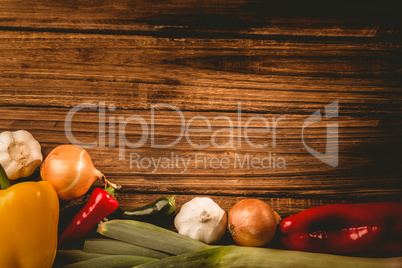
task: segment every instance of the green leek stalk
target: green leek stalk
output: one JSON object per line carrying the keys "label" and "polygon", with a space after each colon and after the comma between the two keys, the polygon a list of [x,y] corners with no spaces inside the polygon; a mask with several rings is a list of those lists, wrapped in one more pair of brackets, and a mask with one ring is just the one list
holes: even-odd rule
{"label": "green leek stalk", "polygon": [[222,246],[175,256],[137,266],[135,268],[164,268],[168,267],[183,268],[238,268],[292,268],[296,267],[301,268],[340,268],[344,267],[363,268],[398,268],[402,267],[402,258],[372,258],[352,257],[295,251],[252,247],[226,246]]}
{"label": "green leek stalk", "polygon": [[398,268],[402,267],[402,258],[371,258],[353,257],[296,251],[251,247],[227,246],[211,246],[176,233],[156,226],[148,223],[140,222],[129,220],[114,220],[99,224],[98,232],[103,235],[129,243],[171,254],[176,255],[140,265],[135,267],[142,268],[150,268],[183,267],[202,268],[209,267],[234,268],[238,267],[247,268],[260,268],[264,267],[277,268],[292,268],[296,267],[313,268],[341,268],[345,267],[364,268]]}
{"label": "green leek stalk", "polygon": [[110,239],[95,238],[93,239],[86,239],[84,245],[83,251],[91,253],[109,254],[118,255],[131,255],[148,257],[158,259],[160,259],[172,256],[169,254],[154,250],[127,243],[121,241]]}
{"label": "green leek stalk", "polygon": [[100,257],[105,256],[104,254],[92,253],[83,252],[82,250],[70,249],[72,250],[58,250],[56,256],[55,261],[53,265],[53,267],[58,267],[69,264],[77,262],[79,262],[91,259]]}
{"label": "green leek stalk", "polygon": [[92,267],[101,268],[111,268],[109,267],[118,268],[127,268],[135,266],[141,264],[158,260],[156,259],[140,256],[122,255],[108,255],[110,256],[105,256],[94,258],[79,262],[77,262],[61,267],[64,268],[94,268]]}
{"label": "green leek stalk", "polygon": [[107,237],[111,238],[135,245],[175,255],[187,253],[211,248],[211,246],[172,231],[148,223],[131,220],[113,220],[105,222],[99,224],[97,232]]}

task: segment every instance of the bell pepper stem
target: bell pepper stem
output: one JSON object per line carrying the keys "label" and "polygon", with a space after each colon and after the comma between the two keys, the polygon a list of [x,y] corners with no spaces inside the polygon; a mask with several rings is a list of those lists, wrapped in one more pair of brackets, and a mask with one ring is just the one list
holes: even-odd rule
{"label": "bell pepper stem", "polygon": [[10,187],[11,185],[11,184],[5,171],[1,164],[0,165],[0,184],[1,190],[4,190]]}

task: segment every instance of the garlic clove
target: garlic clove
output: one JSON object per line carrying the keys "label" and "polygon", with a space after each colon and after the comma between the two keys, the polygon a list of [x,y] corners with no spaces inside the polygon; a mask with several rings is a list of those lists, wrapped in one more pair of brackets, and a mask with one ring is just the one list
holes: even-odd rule
{"label": "garlic clove", "polygon": [[20,141],[24,142],[29,143],[30,139],[33,138],[32,133],[31,135],[28,131],[22,130],[18,130],[13,133],[13,140],[16,141]]}
{"label": "garlic clove", "polygon": [[1,163],[9,179],[12,180],[18,179],[20,175],[20,167],[19,167],[17,162],[11,159],[7,159],[4,163]]}
{"label": "garlic clove", "polygon": [[41,147],[40,146],[36,149],[37,146],[31,146],[31,153],[30,158],[31,162],[34,161],[40,160],[38,161],[42,162],[43,158],[41,151]]}
{"label": "garlic clove", "polygon": [[[30,148],[30,158],[29,162],[39,161],[42,162],[43,160],[43,156],[41,152],[41,147],[38,141],[31,135],[31,138],[28,140],[26,142]],[[40,163],[39,164],[40,166]]]}
{"label": "garlic clove", "polygon": [[7,152],[7,149],[5,150],[0,149],[0,162],[3,166],[3,162],[4,164],[9,158],[10,160],[10,158]]}
{"label": "garlic clove", "polygon": [[24,167],[20,169],[20,176],[18,177],[26,177],[31,175],[42,162],[42,160],[36,159],[37,160],[31,159],[31,161],[24,166]]}
{"label": "garlic clove", "polygon": [[3,131],[5,132],[0,133],[0,143],[3,144],[7,145],[7,146],[13,141],[13,137],[12,132],[8,131]]}
{"label": "garlic clove", "polygon": [[0,153],[7,152],[8,146],[10,144],[0,143]]}
{"label": "garlic clove", "polygon": [[192,236],[195,239],[201,241],[206,241],[206,234],[202,227],[200,226],[197,227],[199,228],[194,228],[194,230]]}

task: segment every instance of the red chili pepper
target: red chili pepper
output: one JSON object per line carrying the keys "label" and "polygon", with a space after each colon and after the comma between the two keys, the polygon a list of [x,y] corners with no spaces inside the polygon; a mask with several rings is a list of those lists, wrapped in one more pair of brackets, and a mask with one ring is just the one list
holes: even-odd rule
{"label": "red chili pepper", "polygon": [[402,202],[379,202],[377,203],[343,204],[334,204],[310,208],[302,212],[284,219],[280,224],[279,229],[282,234],[281,241],[284,246],[290,249],[304,251],[318,252],[340,254],[375,251],[398,252],[402,252]]}
{"label": "red chili pepper", "polygon": [[59,246],[67,244],[75,240],[83,237],[89,233],[99,222],[107,216],[114,212],[118,207],[118,202],[113,196],[112,198],[113,192],[110,194],[104,190],[99,188],[95,188],[92,193],[88,201],[85,205],[77,214],[63,232],[59,240]]}

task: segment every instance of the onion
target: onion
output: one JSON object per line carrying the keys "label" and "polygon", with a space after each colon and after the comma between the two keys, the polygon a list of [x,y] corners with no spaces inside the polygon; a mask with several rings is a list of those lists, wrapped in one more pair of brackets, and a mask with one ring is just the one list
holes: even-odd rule
{"label": "onion", "polygon": [[117,186],[107,181],[104,175],[99,170],[94,167],[92,160],[87,152],[81,147],[74,145],[62,145],[53,149],[42,164],[40,171],[41,176],[43,180],[49,182],[55,189],[60,199],[67,201],[74,199],[83,195],[86,193],[96,179],[102,179],[107,184],[117,189]]}
{"label": "onion", "polygon": [[228,229],[236,243],[243,246],[262,246],[270,242],[273,238],[275,234],[277,225],[280,220],[280,216],[275,212],[271,208],[267,203],[257,199],[244,199],[235,204],[230,210],[228,218]]}

